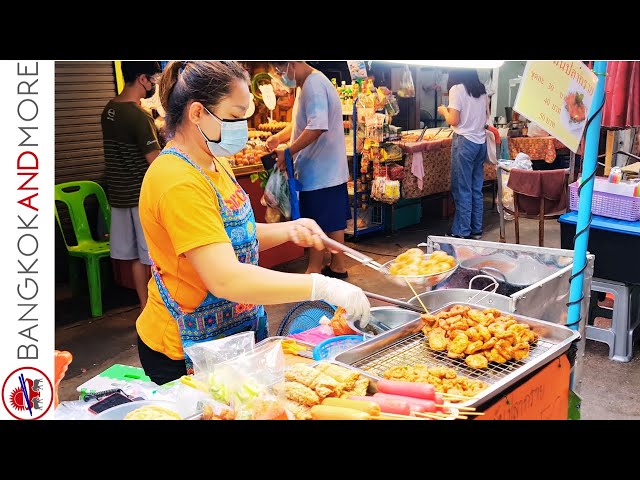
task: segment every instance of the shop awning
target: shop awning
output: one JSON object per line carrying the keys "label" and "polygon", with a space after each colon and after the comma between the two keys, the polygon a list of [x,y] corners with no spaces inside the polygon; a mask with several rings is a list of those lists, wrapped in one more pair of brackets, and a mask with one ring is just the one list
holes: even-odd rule
{"label": "shop awning", "polygon": [[603,111],[602,126],[609,128],[627,128],[640,126],[640,62],[636,61],[608,61],[605,94],[606,102]]}

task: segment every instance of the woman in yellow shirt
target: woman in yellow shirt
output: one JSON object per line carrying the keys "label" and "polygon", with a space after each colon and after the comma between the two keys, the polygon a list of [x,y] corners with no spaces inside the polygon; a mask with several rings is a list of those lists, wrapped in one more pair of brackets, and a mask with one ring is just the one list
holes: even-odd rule
{"label": "woman in yellow shirt", "polygon": [[259,251],[290,241],[300,246],[323,249],[323,232],[313,220],[305,219],[275,224],[257,224],[248,197],[236,180],[229,165],[222,157],[232,155],[244,148],[249,133],[245,116],[251,101],[248,72],[237,62],[172,62],[165,68],[160,83],[160,94],[170,141],[147,171],[140,194],[140,218],[152,261],[153,278],[149,284],[149,301],[137,321],[139,356],[146,374],[156,383],[163,384],[191,371],[192,364],[183,349],[189,345],[244,331],[255,331],[257,342],[268,336],[268,324],[263,305],[322,299],[345,308],[351,318],[367,325],[370,305],[361,289],[346,282],[316,274],[295,274],[272,271],[258,266]]}

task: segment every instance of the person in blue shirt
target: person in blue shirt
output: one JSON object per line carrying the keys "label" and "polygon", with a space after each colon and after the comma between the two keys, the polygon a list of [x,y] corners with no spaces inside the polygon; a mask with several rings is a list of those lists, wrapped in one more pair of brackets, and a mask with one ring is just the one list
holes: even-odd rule
{"label": "person in blue shirt", "polygon": [[[278,153],[278,167],[285,169],[283,143],[290,141],[289,149],[294,159],[296,177],[302,186],[299,198],[301,216],[314,219],[328,236],[344,244],[344,232],[351,213],[347,189],[348,169],[341,104],[337,91],[326,76],[303,61],[286,61],[282,62],[271,62],[273,72],[287,88],[296,88],[296,96],[290,126],[267,139],[267,147]],[[324,251],[309,250],[309,262],[306,273],[319,273],[338,278],[348,278],[344,253],[332,254],[330,265],[324,266]]]}

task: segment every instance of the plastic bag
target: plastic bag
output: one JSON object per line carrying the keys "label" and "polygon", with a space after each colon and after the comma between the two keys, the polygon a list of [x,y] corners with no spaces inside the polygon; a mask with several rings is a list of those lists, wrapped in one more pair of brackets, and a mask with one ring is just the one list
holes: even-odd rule
{"label": "plastic bag", "polygon": [[530,158],[527,154],[521,152],[517,154],[517,155],[513,163],[512,168],[517,169],[532,170],[532,162]]}
{"label": "plastic bag", "polygon": [[410,69],[409,69],[408,65],[405,65],[405,68],[402,74],[398,91],[398,97],[409,98],[415,97],[415,88]]}
{"label": "plastic bag", "polygon": [[265,344],[224,363],[217,364],[210,376],[210,382],[227,387],[228,402],[235,412],[236,419],[288,419],[284,405],[285,401],[284,382],[285,360],[280,342],[274,342]]}
{"label": "plastic bag", "polygon": [[253,350],[255,343],[255,335],[253,331],[248,331],[205,342],[195,344],[185,348],[185,352],[192,360],[195,374],[211,372],[216,364],[230,360],[242,354]]}
{"label": "plastic bag", "polygon": [[291,205],[288,181],[286,175],[276,167],[274,167],[267,181],[263,198],[264,202],[264,206],[279,210],[285,220],[291,220]]}
{"label": "plastic bag", "polygon": [[391,180],[385,177],[376,177],[373,182],[372,185],[371,197],[378,201],[391,204],[398,201],[400,197],[400,182],[396,180]]}

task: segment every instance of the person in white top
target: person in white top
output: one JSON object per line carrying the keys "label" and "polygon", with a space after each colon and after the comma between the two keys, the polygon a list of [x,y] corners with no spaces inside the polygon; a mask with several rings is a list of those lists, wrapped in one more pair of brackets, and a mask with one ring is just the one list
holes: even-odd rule
{"label": "person in white top", "polygon": [[483,200],[482,187],[484,179],[483,164],[487,156],[486,135],[485,128],[489,117],[488,102],[485,86],[480,82],[476,70],[452,70],[449,74],[448,86],[449,90],[449,107],[439,106],[438,111],[452,128],[454,132],[451,151],[451,192],[456,206],[450,237],[481,239],[482,234],[483,214]]}

